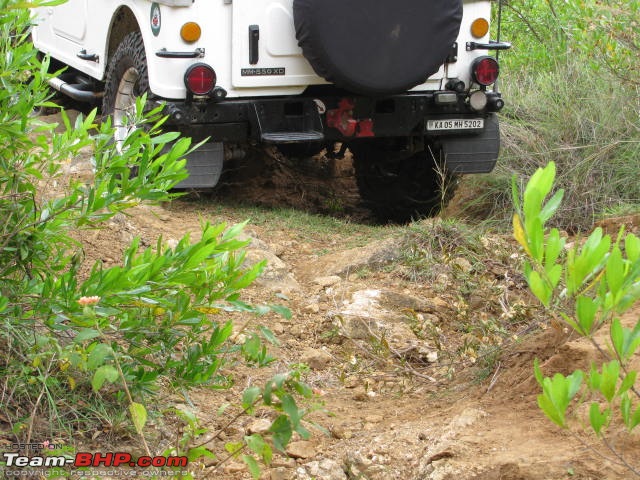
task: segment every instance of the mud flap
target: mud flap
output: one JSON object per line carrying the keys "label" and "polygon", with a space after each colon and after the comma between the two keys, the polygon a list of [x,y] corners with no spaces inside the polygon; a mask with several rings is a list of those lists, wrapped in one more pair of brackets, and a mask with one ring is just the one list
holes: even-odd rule
{"label": "mud flap", "polygon": [[209,142],[202,145],[195,151],[188,155],[186,167],[190,176],[178,184],[176,188],[180,189],[203,188],[213,188],[218,182],[222,171],[224,158],[224,148],[222,142]]}
{"label": "mud flap", "polygon": [[490,114],[485,121],[485,129],[477,135],[461,135],[449,136],[439,139],[439,143],[442,148],[442,154],[448,171],[455,174],[488,173],[492,171],[497,161],[500,147],[500,138],[498,118],[496,114]]}

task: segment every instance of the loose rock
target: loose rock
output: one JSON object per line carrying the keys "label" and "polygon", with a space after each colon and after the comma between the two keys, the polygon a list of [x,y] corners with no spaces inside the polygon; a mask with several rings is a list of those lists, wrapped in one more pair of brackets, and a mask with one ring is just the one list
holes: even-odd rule
{"label": "loose rock", "polygon": [[323,459],[319,461],[314,461],[304,465],[307,472],[314,478],[325,480],[346,480],[347,477],[342,467],[335,461],[331,459]]}
{"label": "loose rock", "polygon": [[292,471],[283,467],[273,468],[270,472],[270,480],[288,480],[292,479],[293,475]]}
{"label": "loose rock", "polygon": [[332,254],[326,255],[312,262],[307,266],[306,270],[310,272],[324,272],[329,276],[335,275],[339,276],[353,272],[365,267],[370,267],[379,266],[389,262],[399,257],[400,253],[400,243],[395,239],[391,238],[362,247]]}
{"label": "loose rock", "polygon": [[341,281],[341,277],[340,277],[336,275],[331,276],[315,277],[312,282],[322,287],[329,287],[335,285]]}
{"label": "loose rock", "polygon": [[246,261],[248,265],[252,265],[266,259],[267,265],[262,274],[256,281],[257,284],[264,286],[273,291],[287,293],[302,290],[299,284],[290,272],[287,264],[270,251],[261,249],[249,248],[246,254]]}
{"label": "loose rock", "polygon": [[313,443],[309,441],[298,441],[296,442],[292,442],[286,447],[286,452],[290,457],[295,458],[299,458],[304,459],[312,457],[315,455],[315,448]]}
{"label": "loose rock", "polygon": [[271,420],[264,418],[255,421],[250,424],[247,430],[249,434],[256,434],[254,433],[261,434],[267,432],[271,426],[272,423]]}
{"label": "loose rock", "polygon": [[326,368],[332,359],[333,357],[327,352],[321,349],[306,348],[301,356],[301,361],[306,364],[314,370],[320,370]]}

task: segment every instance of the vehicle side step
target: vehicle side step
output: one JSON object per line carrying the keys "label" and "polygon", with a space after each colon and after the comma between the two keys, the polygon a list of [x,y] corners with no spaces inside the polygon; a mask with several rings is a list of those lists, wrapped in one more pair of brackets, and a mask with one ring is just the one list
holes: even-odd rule
{"label": "vehicle side step", "polygon": [[270,132],[261,134],[261,141],[268,143],[287,143],[310,142],[320,142],[324,140],[324,136],[323,132],[319,131],[295,132],[290,132],[287,131],[283,132]]}

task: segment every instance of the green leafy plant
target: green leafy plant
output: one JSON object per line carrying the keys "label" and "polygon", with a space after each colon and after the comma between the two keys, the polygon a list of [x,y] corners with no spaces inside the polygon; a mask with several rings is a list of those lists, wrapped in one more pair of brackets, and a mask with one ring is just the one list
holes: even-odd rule
{"label": "green leafy plant", "polygon": [[[578,417],[582,403],[589,402],[587,423],[592,431],[625,467],[640,477],[639,468],[629,464],[621,452],[617,451],[608,440],[606,432],[617,424],[632,433],[640,423],[640,395],[635,387],[638,371],[631,368],[630,361],[640,345],[640,319],[629,328],[620,317],[631,308],[640,297],[640,238],[621,229],[615,241],[598,227],[583,241],[577,239],[571,248],[566,248],[565,241],[556,228],[548,229],[546,225],[561,203],[563,194],[561,189],[548,198],[553,188],[556,170],[553,161],[544,168],[538,169],[529,180],[521,198],[514,178],[513,197],[516,209],[513,219],[514,236],[529,257],[524,267],[524,272],[531,291],[552,314],[557,313],[566,326],[591,341],[603,359],[601,364],[593,364],[588,373],[578,370],[567,376],[557,373],[551,378],[544,376],[537,361],[534,366],[535,376],[543,391],[538,397],[538,405],[548,418],[562,428],[569,429],[577,427],[570,419]],[[599,332],[602,328],[609,332],[603,339]]]}
{"label": "green leafy plant", "polygon": [[466,214],[481,220],[491,220],[499,229],[513,216],[510,189],[512,175],[527,176],[552,157],[560,166],[555,185],[565,189],[563,201],[552,222],[570,233],[591,231],[595,222],[608,213],[626,214],[638,213],[639,183],[629,181],[639,168],[640,151],[637,97],[640,35],[640,2],[617,0],[606,2],[595,0],[547,0],[543,1],[503,0],[501,38],[512,43],[514,48],[500,56],[501,74],[499,86],[506,104],[501,113],[501,159],[490,175],[468,177],[463,180],[472,191],[464,205]]}
{"label": "green leafy plant", "polygon": [[[153,400],[161,389],[187,393],[192,387],[231,388],[233,365],[266,366],[274,360],[264,343],[277,341],[266,327],[245,328],[246,342],[236,340],[229,317],[236,312],[257,317],[271,311],[290,317],[288,309],[275,305],[253,305],[243,302],[240,293],[260,275],[266,263],[246,266],[244,248],[248,243],[237,238],[244,224],[232,226],[203,224],[197,242],[186,235],[170,248],[159,238],[154,248],[142,248],[138,238],[126,248],[120,265],[110,267],[95,261],[88,274],[83,269],[83,246],[73,235],[84,230],[100,228],[110,219],[143,202],[171,201],[176,195],[168,192],[187,176],[184,158],[194,147],[177,133],[161,132],[165,120],[159,107],[145,113],[146,97],[137,99],[136,125],[119,149],[115,146],[110,120],[96,125],[96,111],[71,123],[62,110],[63,133],[56,133],[54,124],[43,123],[32,114],[39,106],[56,107],[48,100],[49,59],[40,62],[29,40],[29,7],[62,2],[25,2],[0,0],[0,331],[0,407],[6,414],[17,442],[27,443],[44,434],[73,442],[74,433],[97,421],[98,413],[125,406],[129,419],[147,454],[152,455],[145,436],[149,419],[160,414]],[[310,391],[295,372],[275,377],[261,388],[250,387],[244,398],[259,401],[280,413],[269,434],[274,447],[283,450],[294,431],[308,435],[302,424],[305,414],[293,397],[310,397]],[[196,419],[185,417],[190,431],[174,447],[194,459],[210,454],[188,443],[202,433]],[[88,183],[66,175],[65,167],[81,155],[90,156],[94,177]],[[266,438],[251,435],[241,443],[267,464],[271,460]],[[245,460],[254,477],[258,477],[257,461],[249,454]],[[48,418],[49,431],[42,431],[35,420],[39,417]]]}

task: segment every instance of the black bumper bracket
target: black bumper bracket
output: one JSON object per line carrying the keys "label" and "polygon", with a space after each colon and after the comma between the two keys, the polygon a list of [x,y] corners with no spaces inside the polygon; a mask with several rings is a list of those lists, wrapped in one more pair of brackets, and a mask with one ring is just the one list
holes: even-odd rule
{"label": "black bumper bracket", "polygon": [[490,41],[489,43],[467,42],[466,45],[466,51],[481,50],[507,50],[511,48],[511,43],[507,42],[500,42]]}

